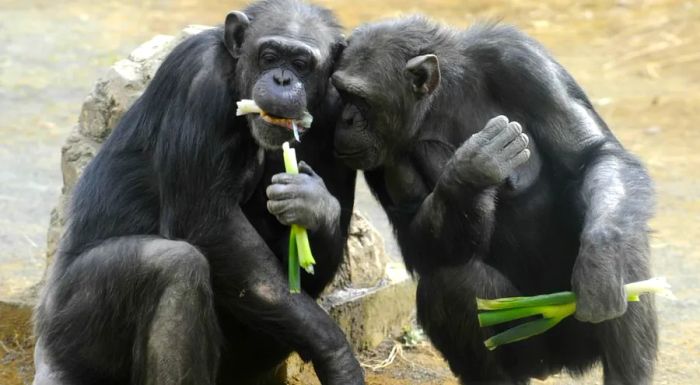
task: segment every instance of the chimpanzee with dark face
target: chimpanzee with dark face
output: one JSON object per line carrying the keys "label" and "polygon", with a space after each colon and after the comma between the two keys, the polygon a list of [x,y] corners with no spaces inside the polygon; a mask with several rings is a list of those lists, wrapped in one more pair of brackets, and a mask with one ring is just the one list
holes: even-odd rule
{"label": "chimpanzee with dark face", "polygon": [[[334,140],[337,156],[352,167],[365,170],[366,180],[392,221],[406,264],[418,277],[418,320],[464,384],[505,383],[521,384],[565,369],[577,375],[602,361],[606,384],[651,384],[657,346],[656,316],[651,298],[627,305],[622,284],[649,278],[647,224],[653,204],[651,181],[638,160],[628,153],[610,131],[575,81],[540,45],[511,27],[483,24],[458,32],[417,17],[362,26],[353,33],[332,78],[346,105]],[[549,293],[572,289],[578,297],[575,318],[568,319],[543,335],[488,351],[482,343],[494,330],[479,330],[474,297],[491,298]]]}
{"label": "chimpanzee with dark face", "polygon": [[[334,58],[343,42],[340,27],[329,10],[290,0],[274,0],[255,3],[244,12],[230,12],[223,27],[212,29],[185,40],[167,57],[143,95],[131,107],[85,171],[74,191],[69,223],[36,314],[36,384],[259,384],[274,380],[274,369],[292,350],[311,360],[323,385],[364,384],[363,374],[342,331],[314,300],[332,278],[341,260],[353,203],[355,172],[336,161],[332,154],[333,127],[340,111],[337,96],[328,85]],[[290,294],[286,276],[287,245],[290,222],[308,228],[317,265],[315,275],[302,275],[302,294]],[[283,168],[280,146],[294,137],[288,128],[268,123],[268,119],[299,119],[308,109],[315,121],[298,146],[298,156],[316,168],[301,163],[301,175],[279,174]],[[253,98],[266,113],[265,117],[236,117],[236,100]]]}

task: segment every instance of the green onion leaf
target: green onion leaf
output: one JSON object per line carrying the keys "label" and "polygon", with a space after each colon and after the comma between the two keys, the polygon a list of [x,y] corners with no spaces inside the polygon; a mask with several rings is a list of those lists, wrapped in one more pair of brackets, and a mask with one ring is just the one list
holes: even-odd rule
{"label": "green onion leaf", "polygon": [[300,267],[298,255],[297,251],[296,236],[294,235],[292,230],[290,230],[289,246],[288,257],[288,272],[289,288],[291,293],[301,293],[300,272]]}
{"label": "green onion leaf", "polygon": [[536,335],[542,334],[556,325],[564,319],[564,317],[560,318],[544,318],[528,322],[509,329],[503,332],[493,336],[484,342],[485,346],[490,350],[495,350],[498,346],[523,340]]}
{"label": "green onion leaf", "polygon": [[525,297],[511,297],[496,299],[486,299],[476,298],[478,310],[498,310],[523,307],[536,306],[541,306],[560,305],[575,302],[576,298],[573,292],[568,291],[550,294]]}
{"label": "green onion leaf", "polygon": [[[301,292],[300,283],[300,267],[310,274],[314,274],[314,268],[315,260],[312,254],[308,234],[306,229],[292,223],[290,231],[289,250],[289,276],[290,292],[297,293]],[[298,174],[298,167],[295,150],[290,147],[288,142],[283,143],[283,158],[286,172],[292,174]]]}
{"label": "green onion leaf", "polygon": [[478,314],[479,323],[481,327],[491,326],[523,318],[540,315],[544,318],[557,318],[566,317],[574,313],[576,308],[575,301],[561,305],[541,306],[531,306],[519,308],[514,308],[482,312]]}

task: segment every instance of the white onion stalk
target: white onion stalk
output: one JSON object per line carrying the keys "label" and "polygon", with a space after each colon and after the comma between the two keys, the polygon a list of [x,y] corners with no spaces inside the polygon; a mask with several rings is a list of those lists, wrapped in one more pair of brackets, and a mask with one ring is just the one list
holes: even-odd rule
{"label": "white onion stalk", "polygon": [[643,281],[635,282],[624,285],[624,289],[628,299],[628,301],[639,301],[639,295],[648,293],[651,294],[656,294],[662,297],[673,300],[677,299],[671,290],[671,286],[668,282],[665,277],[656,277]]}
{"label": "white onion stalk", "polygon": [[236,103],[237,105],[236,116],[240,116],[248,114],[260,114],[264,111],[258,107],[254,100],[244,99]]}

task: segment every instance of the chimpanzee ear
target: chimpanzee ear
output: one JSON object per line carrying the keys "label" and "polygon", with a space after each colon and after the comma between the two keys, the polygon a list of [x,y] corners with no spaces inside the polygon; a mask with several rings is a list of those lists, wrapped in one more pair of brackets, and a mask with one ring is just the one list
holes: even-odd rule
{"label": "chimpanzee ear", "polygon": [[240,55],[240,49],[243,42],[244,34],[250,23],[249,19],[244,12],[237,11],[232,11],[226,16],[224,31],[224,41],[227,48],[234,58],[238,58]]}
{"label": "chimpanzee ear", "polygon": [[333,63],[337,63],[339,60],[342,53],[347,46],[348,44],[345,35],[342,35],[340,39],[334,43],[333,47],[332,48],[331,55],[333,62]]}
{"label": "chimpanzee ear", "polygon": [[438,87],[441,77],[438,58],[433,54],[427,54],[412,58],[406,63],[405,70],[407,77],[411,80],[413,91],[419,98],[430,94]]}

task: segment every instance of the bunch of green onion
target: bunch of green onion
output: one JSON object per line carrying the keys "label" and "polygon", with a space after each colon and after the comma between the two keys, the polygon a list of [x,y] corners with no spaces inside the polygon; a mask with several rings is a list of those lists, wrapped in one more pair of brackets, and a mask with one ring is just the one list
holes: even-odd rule
{"label": "bunch of green onion", "polygon": [[[316,264],[311,251],[308,235],[306,229],[292,223],[290,233],[288,259],[288,274],[290,293],[301,293],[300,269],[302,268],[310,274],[314,273],[313,265]],[[288,142],[283,143],[283,157],[286,172],[292,174],[298,174],[298,167],[295,150],[289,146]]]}
{"label": "bunch of green onion", "polygon": [[[542,334],[556,325],[564,319],[575,313],[576,309],[576,297],[573,292],[568,291],[551,294],[526,297],[515,297],[495,299],[483,299],[477,298],[478,319],[481,327],[487,327],[529,317],[539,316],[542,317],[519,325],[506,330],[487,339],[484,343],[489,350],[494,350],[499,346],[523,340],[536,335]],[[670,298],[674,298],[669,285],[665,278],[658,277],[647,280],[628,284],[624,286],[628,302],[638,302],[640,294],[656,293]]]}

